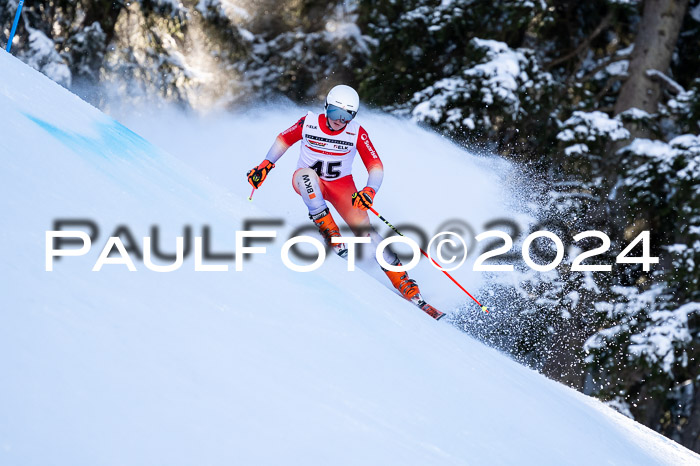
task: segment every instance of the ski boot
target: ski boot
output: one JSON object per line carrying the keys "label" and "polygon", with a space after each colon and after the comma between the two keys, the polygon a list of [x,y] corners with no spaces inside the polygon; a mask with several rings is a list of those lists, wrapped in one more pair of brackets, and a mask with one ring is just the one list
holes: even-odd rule
{"label": "ski boot", "polygon": [[[417,284],[415,280],[409,278],[407,272],[393,272],[382,268],[396,289],[400,292],[403,297],[411,302],[436,320],[440,320],[445,314],[424,301],[421,295]],[[398,258],[393,265],[396,266],[402,266]]]}
{"label": "ski boot", "polygon": [[309,217],[316,225],[329,247],[333,249],[335,253],[341,257],[346,258],[348,254],[348,250],[345,243],[331,243],[331,238],[336,237],[341,237],[338,226],[333,219],[328,207],[322,211],[313,215],[310,214]]}
{"label": "ski boot", "polygon": [[[382,269],[390,280],[392,284],[404,298],[410,301],[417,297],[420,299],[420,292],[417,284],[415,280],[409,278],[406,271],[400,272],[395,272],[382,268]],[[402,266],[401,262],[397,259],[393,265],[396,266]]]}

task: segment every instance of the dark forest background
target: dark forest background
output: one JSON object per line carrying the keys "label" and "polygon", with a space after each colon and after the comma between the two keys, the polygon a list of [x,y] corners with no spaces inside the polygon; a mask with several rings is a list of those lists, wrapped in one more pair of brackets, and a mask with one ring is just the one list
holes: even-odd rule
{"label": "dark forest background", "polygon": [[[67,1],[26,1],[11,53],[100,108],[116,99],[125,104],[175,103],[184,109],[235,108],[283,96],[296,102],[318,104],[333,84],[346,83],[358,88],[365,105],[419,122],[473,151],[487,151],[510,160],[541,187],[537,229],[548,229],[569,240],[564,262],[552,272],[529,274],[522,268],[517,285],[491,285],[499,303],[508,302],[507,310],[487,320],[465,309],[453,322],[469,333],[551,377],[601,399],[628,416],[700,453],[700,71],[700,0],[414,0],[402,1],[269,0],[251,1],[199,0]],[[659,257],[659,264],[644,264],[641,258],[605,273],[573,266],[577,253],[600,246],[602,240],[590,237],[574,243],[575,234],[597,229],[610,236],[611,246],[586,264],[614,264],[618,254],[639,238],[626,257]],[[18,0],[0,0],[0,42],[5,46]],[[545,263],[553,256],[545,244],[538,248]]]}

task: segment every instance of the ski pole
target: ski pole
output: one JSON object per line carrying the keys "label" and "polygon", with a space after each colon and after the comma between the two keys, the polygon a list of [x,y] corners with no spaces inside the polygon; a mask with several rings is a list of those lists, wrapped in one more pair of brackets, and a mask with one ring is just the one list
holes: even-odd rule
{"label": "ski pole", "polygon": [[20,0],[17,9],[13,24],[11,30],[8,42],[6,46],[6,51],[9,53],[11,49],[12,42],[17,28],[21,13],[22,8],[23,6],[24,0]]}
{"label": "ski pole", "polygon": [[[485,313],[489,313],[487,307],[483,305],[475,298],[445,270],[431,257],[421,248],[419,247],[420,251],[424,256],[432,261],[443,273],[463,291],[475,302],[478,304]],[[369,206],[369,210],[382,220],[386,224],[395,232],[401,236],[405,236],[400,232],[389,222],[373,208]]]}
{"label": "ski pole", "polygon": [[248,199],[250,201],[252,201],[252,198],[254,193],[256,189],[257,188],[253,188],[250,195]]}

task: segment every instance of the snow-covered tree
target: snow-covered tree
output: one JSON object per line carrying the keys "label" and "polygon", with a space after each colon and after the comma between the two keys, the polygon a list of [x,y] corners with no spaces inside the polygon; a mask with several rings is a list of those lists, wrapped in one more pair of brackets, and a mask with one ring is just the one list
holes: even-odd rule
{"label": "snow-covered tree", "polygon": [[490,141],[498,144],[499,149],[509,149],[511,144],[517,141],[520,129],[516,126],[527,126],[526,121],[534,117],[541,116],[553,83],[550,75],[542,71],[533,51],[526,49],[511,49],[503,42],[473,38],[467,46],[473,50],[474,60],[452,76],[446,77],[415,93],[407,103],[398,107],[398,113],[409,111],[414,120],[436,127],[453,136],[462,136],[462,139],[480,142]]}

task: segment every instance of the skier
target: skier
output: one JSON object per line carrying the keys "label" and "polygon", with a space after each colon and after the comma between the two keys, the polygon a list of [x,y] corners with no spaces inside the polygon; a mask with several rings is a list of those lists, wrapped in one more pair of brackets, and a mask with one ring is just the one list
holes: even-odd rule
{"label": "skier", "polygon": [[[292,178],[293,187],[302,198],[308,209],[310,218],[316,225],[327,243],[340,257],[346,257],[348,252],[346,244],[331,244],[331,237],[341,237],[339,229],[330,212],[327,201],[334,207],[356,236],[369,236],[375,249],[383,238],[371,227],[367,211],[372,205],[383,179],[383,166],[378,154],[364,128],[354,120],[359,108],[359,96],[351,86],[339,85],[332,88],[326,97],[324,114],[317,114],[310,111],[292,126],[279,134],[262,162],[247,173],[248,180],[255,189],[260,187],[279,158],[296,142],[302,141],[299,160]],[[416,281],[409,278],[407,272],[394,272],[381,268],[401,295],[421,307],[428,306],[422,299]],[[353,159],[358,152],[368,172],[367,186],[358,191],[351,173]],[[400,267],[400,259],[388,248],[384,248],[385,263]]]}

